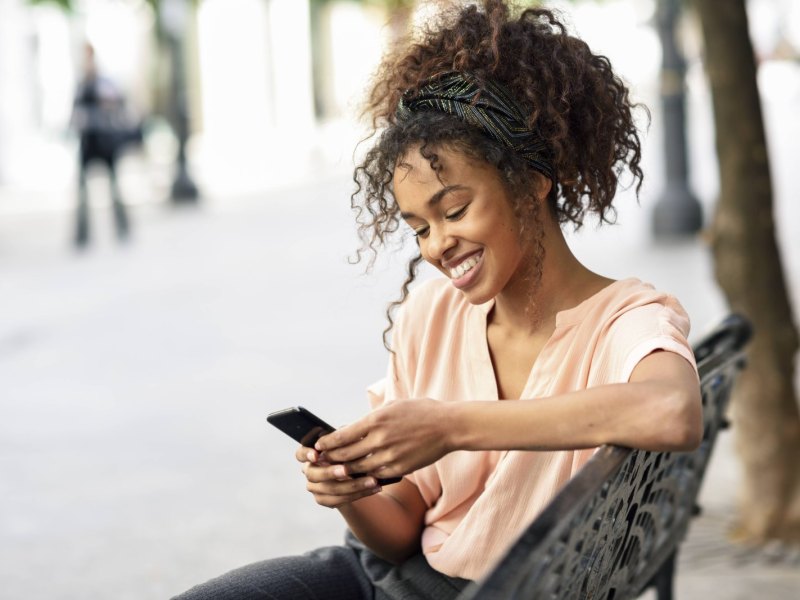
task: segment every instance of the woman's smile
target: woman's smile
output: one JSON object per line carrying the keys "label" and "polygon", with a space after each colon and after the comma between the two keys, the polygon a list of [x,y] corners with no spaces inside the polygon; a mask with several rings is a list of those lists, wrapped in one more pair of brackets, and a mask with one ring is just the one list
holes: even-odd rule
{"label": "woman's smile", "polygon": [[449,269],[451,279],[454,286],[459,289],[464,289],[472,285],[478,276],[482,265],[483,251],[479,251],[470,255],[460,262],[454,267]]}

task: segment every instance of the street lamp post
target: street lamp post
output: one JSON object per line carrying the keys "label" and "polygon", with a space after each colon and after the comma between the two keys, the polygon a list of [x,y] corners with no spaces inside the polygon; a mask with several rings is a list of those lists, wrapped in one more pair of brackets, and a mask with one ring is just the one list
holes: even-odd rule
{"label": "street lamp post", "polygon": [[696,233],[702,227],[702,213],[700,204],[688,187],[688,176],[684,82],[686,70],[685,61],[676,43],[675,30],[680,0],[658,0],[656,22],[663,50],[661,85],[661,96],[664,119],[664,144],[666,169],[665,188],[655,207],[653,218],[653,230],[656,237],[674,237]]}
{"label": "street lamp post", "polygon": [[187,86],[185,78],[184,51],[184,42],[188,19],[189,8],[186,0],[160,0],[161,20],[171,59],[170,87],[171,107],[171,117],[178,142],[175,177],[172,185],[171,196],[174,203],[195,203],[199,197],[199,192],[188,170],[186,151],[186,146],[189,134],[189,115]]}

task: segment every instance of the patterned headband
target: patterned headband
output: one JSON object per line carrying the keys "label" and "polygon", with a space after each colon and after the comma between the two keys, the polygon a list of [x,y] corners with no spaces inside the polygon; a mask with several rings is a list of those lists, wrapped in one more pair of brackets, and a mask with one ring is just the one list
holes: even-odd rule
{"label": "patterned headband", "polygon": [[523,111],[505,90],[498,83],[488,82],[481,87],[469,76],[455,72],[429,81],[413,96],[408,93],[402,97],[397,108],[397,115],[400,120],[406,120],[414,113],[429,110],[437,111],[452,115],[467,123],[478,127],[495,140],[519,154],[536,170],[550,178],[554,178],[553,168],[549,159],[550,154],[549,147],[538,131],[530,129],[527,125]]}

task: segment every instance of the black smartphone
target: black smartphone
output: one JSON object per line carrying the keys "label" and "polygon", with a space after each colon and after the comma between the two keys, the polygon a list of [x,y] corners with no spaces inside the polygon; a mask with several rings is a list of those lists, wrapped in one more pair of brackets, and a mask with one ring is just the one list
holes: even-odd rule
{"label": "black smartphone", "polygon": [[294,407],[270,413],[267,417],[267,421],[306,447],[313,447],[317,440],[325,434],[333,432],[334,428],[303,407]]}
{"label": "black smartphone", "polygon": [[[313,447],[317,440],[324,435],[333,432],[335,429],[324,421],[303,407],[293,407],[271,413],[267,417],[267,421],[291,437],[305,447]],[[402,477],[382,478],[377,479],[378,484],[382,486],[399,482]],[[363,473],[353,473],[350,477],[364,477]]]}

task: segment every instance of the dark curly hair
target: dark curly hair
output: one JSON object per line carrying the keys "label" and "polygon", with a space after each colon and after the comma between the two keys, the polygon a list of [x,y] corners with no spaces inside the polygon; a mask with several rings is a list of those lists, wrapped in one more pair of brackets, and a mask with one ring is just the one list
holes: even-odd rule
{"label": "dark curly hair", "polygon": [[[586,43],[570,34],[552,11],[533,7],[515,14],[503,0],[484,0],[477,4],[451,7],[419,33],[415,42],[400,46],[386,56],[375,75],[365,108],[378,139],[354,171],[356,189],[351,199],[362,244],[355,261],[371,250],[370,267],[378,251],[400,228],[399,209],[391,189],[394,170],[409,149],[417,146],[436,172],[441,170],[436,149],[448,148],[495,166],[511,193],[522,239],[530,242],[536,253],[544,252],[540,241],[529,238],[537,232],[541,217],[532,189],[533,169],[525,160],[475,127],[444,113],[425,111],[400,120],[395,112],[403,94],[412,96],[430,80],[452,72],[468,73],[476,82],[492,81],[503,86],[524,110],[529,128],[536,129],[548,143],[554,174],[548,206],[561,224],[571,223],[578,230],[587,214],[594,214],[600,222],[613,222],[615,214],[612,204],[622,172],[627,167],[633,178],[637,195],[642,185],[641,146],[633,115],[634,104],[623,81],[615,75],[607,57],[593,54]],[[400,299],[389,306],[384,341],[393,324],[391,310],[405,300],[422,258],[419,254],[410,260]]]}

